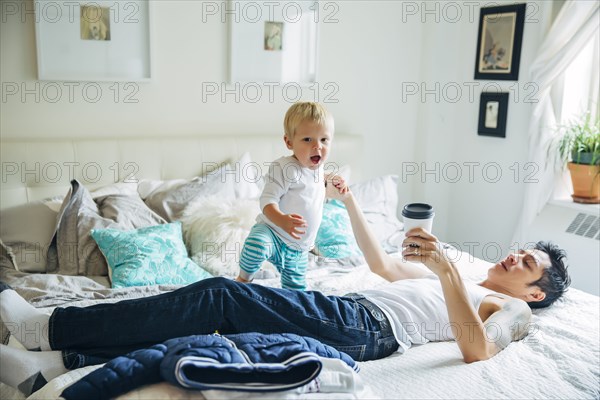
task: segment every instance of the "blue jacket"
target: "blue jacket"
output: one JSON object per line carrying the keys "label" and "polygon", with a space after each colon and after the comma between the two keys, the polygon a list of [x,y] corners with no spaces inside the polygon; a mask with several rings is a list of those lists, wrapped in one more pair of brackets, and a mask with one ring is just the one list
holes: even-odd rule
{"label": "blue jacket", "polygon": [[217,334],[209,335],[196,335],[172,339],[146,349],[138,350],[112,360],[64,390],[61,396],[67,400],[76,399],[107,399],[112,398],[144,385],[160,382],[164,380],[187,389],[207,390],[211,389],[253,391],[271,391],[288,390],[304,385],[317,377],[323,367],[317,356],[340,359],[356,370],[358,366],[350,356],[314,339],[293,334],[274,334],[246,333],[223,336]]}

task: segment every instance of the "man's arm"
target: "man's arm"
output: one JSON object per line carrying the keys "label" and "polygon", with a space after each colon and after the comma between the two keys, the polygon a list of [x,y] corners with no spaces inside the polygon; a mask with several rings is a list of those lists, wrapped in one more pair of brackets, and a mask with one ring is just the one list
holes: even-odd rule
{"label": "man's arm", "polygon": [[531,321],[532,314],[531,309],[526,302],[516,298],[508,299],[504,299],[488,296],[486,302],[499,303],[497,310],[484,321],[488,339],[494,342],[495,348],[492,355],[507,347],[511,342],[523,339],[528,333]]}
{"label": "man's arm", "polygon": [[[462,279],[456,266],[445,257],[442,247],[434,236],[419,228],[407,232],[407,238],[403,244],[406,248],[402,253],[407,260],[421,261],[439,277],[446,303],[451,328],[466,363],[489,359],[513,341],[522,338],[526,333],[526,328],[532,312],[524,301],[517,299],[498,299],[488,296],[484,299],[484,310],[475,310],[470,300]],[[484,314],[483,319],[480,314]]]}
{"label": "man's arm", "polygon": [[532,312],[524,301],[517,299],[504,299],[487,297],[487,309],[484,314],[492,313],[483,320],[479,310],[475,310],[469,298],[462,279],[455,266],[450,262],[451,268],[438,275],[442,286],[452,330],[465,362],[469,363],[489,359],[510,344],[513,340],[517,340],[526,335],[526,331]]}
{"label": "man's arm", "polygon": [[404,279],[421,278],[429,273],[418,266],[408,262],[404,262],[398,258],[393,258],[384,251],[369,226],[353,194],[349,191],[341,195],[333,185],[328,185],[327,190],[327,197],[334,198],[343,201],[346,207],[351,223],[354,235],[360,248],[371,271],[389,281],[395,281]]}

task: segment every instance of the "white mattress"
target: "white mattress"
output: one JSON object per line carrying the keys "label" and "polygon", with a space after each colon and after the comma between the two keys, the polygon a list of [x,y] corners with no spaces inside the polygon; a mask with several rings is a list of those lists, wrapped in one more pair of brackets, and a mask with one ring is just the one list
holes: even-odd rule
{"label": "white mattress", "polygon": [[[533,330],[524,340],[514,343],[490,360],[469,364],[463,362],[458,347],[454,342],[432,343],[412,348],[402,355],[396,354],[385,359],[360,363],[361,371],[352,383],[355,387],[354,393],[312,394],[299,395],[279,393],[275,398],[367,398],[400,399],[494,399],[581,398],[598,399],[600,395],[600,351],[599,320],[600,298],[571,288],[563,300],[549,309],[534,311]],[[309,271],[308,276],[311,287],[332,294],[342,294],[383,283],[382,279],[369,272],[366,264],[355,268],[326,267]],[[202,393],[184,390],[162,383],[137,390],[121,397],[121,399],[147,399],[151,398],[184,399],[203,399]],[[50,382],[30,399],[57,398],[65,387],[96,367],[72,371]],[[473,264],[461,266],[464,276],[482,277],[488,264],[479,260]],[[2,398],[19,398],[16,394],[3,387]],[[224,398],[239,397],[248,398],[248,395],[228,393]],[[93,304],[99,300],[84,300],[74,304]],[[278,280],[268,280],[261,283],[277,286]]]}

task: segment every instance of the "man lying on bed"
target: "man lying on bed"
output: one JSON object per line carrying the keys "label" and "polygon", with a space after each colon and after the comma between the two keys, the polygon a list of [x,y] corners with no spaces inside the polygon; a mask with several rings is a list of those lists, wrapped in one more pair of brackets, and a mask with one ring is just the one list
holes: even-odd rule
{"label": "man lying on bed", "polygon": [[381,287],[342,297],[242,283],[223,278],[207,279],[161,295],[87,307],[56,308],[50,317],[35,309],[14,291],[6,287],[0,294],[0,315],[8,327],[18,327],[16,338],[29,350],[42,349],[39,353],[1,346],[0,380],[16,388],[27,380],[31,391],[37,389],[48,380],[71,369],[104,362],[119,355],[173,338],[195,334],[256,332],[265,333],[293,333],[314,338],[348,354],[359,361],[383,358],[397,351],[403,352],[412,345],[431,341],[456,340],[465,362],[485,360],[526,335],[532,308],[549,306],[563,294],[570,282],[565,263],[565,253],[554,245],[540,242],[531,250],[522,250],[503,259],[490,269],[486,279],[477,285],[463,281],[456,267],[446,256],[436,237],[418,228],[407,233],[403,254],[405,260],[424,263],[432,273],[426,273],[414,264],[388,256],[378,244],[352,194],[328,185],[329,196],[345,202],[359,246],[371,270],[391,282]]}

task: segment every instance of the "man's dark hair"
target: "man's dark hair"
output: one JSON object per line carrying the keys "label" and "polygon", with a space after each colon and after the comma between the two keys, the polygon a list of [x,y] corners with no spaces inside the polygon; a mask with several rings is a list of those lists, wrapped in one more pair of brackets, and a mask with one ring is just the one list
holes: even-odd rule
{"label": "man's dark hair", "polygon": [[529,286],[538,286],[546,295],[542,301],[534,302],[528,302],[529,308],[541,308],[548,307],[563,295],[571,283],[570,277],[567,271],[566,258],[567,256],[566,251],[560,248],[555,244],[551,242],[540,241],[535,244],[534,249],[545,252],[549,257],[551,262],[551,266],[545,268],[541,278],[529,284]]}

